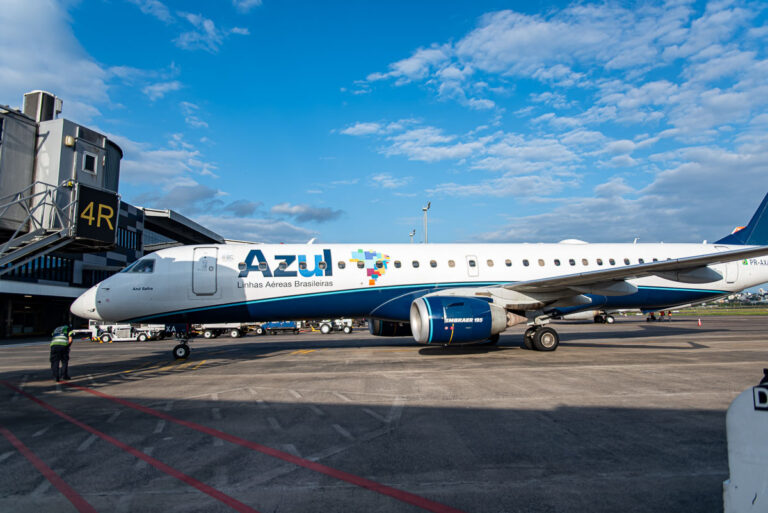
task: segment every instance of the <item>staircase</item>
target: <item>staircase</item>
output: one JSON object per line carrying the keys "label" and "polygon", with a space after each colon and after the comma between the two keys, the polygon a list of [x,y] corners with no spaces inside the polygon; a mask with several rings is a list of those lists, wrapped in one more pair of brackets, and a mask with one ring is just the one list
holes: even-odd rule
{"label": "staircase", "polygon": [[15,229],[7,229],[0,236],[0,276],[9,272],[39,257],[59,249],[74,241],[76,200],[75,182],[67,181],[58,186],[40,182],[34,182],[20,192],[0,198],[0,220],[6,219],[6,214],[12,211],[26,216]]}

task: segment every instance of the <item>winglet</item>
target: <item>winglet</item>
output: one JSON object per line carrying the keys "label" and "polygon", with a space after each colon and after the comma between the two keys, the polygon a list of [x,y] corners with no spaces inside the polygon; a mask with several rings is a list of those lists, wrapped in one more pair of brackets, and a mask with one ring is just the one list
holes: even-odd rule
{"label": "winglet", "polygon": [[717,241],[716,244],[751,245],[764,245],[768,244],[768,194],[767,194],[747,226]]}

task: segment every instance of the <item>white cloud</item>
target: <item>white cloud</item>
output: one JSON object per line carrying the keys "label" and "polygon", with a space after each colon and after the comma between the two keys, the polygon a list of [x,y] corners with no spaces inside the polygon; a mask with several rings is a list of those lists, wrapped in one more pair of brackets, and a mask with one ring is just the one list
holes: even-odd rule
{"label": "white cloud", "polygon": [[535,241],[552,242],[573,237],[595,242],[613,242],[630,241],[636,237],[645,242],[699,242],[705,239],[712,241],[727,235],[736,226],[743,226],[749,219],[766,193],[766,188],[753,185],[765,183],[765,170],[768,166],[768,135],[763,133],[745,137],[741,144],[733,150],[702,146],[683,148],[659,157],[665,159],[675,159],[679,161],[658,173],[649,185],[640,189],[632,188],[620,178],[613,178],[595,188],[594,197],[567,199],[563,205],[544,214],[511,218],[505,227],[479,235],[476,239],[484,241]]}
{"label": "white cloud", "polygon": [[197,116],[197,113],[200,107],[190,102],[183,101],[180,103],[180,107],[185,118],[185,123],[193,128],[208,128],[208,124]]}
{"label": "white cloud", "polygon": [[382,131],[382,127],[379,123],[367,122],[369,123],[362,122],[358,122],[340,131],[341,134],[356,136],[376,134]]}
{"label": "white cloud", "polygon": [[293,205],[287,202],[275,205],[270,210],[271,214],[292,217],[299,222],[316,222],[320,223],[330,221],[338,218],[345,213],[341,210],[337,210],[327,207],[316,207],[304,204],[298,205]]}
{"label": "white cloud", "polygon": [[222,45],[225,38],[231,34],[242,35],[248,35],[249,31],[244,28],[235,28],[223,31],[215,26],[213,20],[203,17],[202,15],[182,12],[178,15],[187,21],[193,26],[195,30],[182,33],[173,42],[179,47],[186,50],[193,50],[200,49],[212,53],[217,53]]}
{"label": "white cloud", "polygon": [[393,177],[392,175],[385,173],[382,173],[371,176],[371,180],[373,184],[385,188],[390,189],[403,187],[412,181],[413,177]]}
{"label": "white cloud", "polygon": [[150,15],[164,22],[169,23],[174,19],[170,11],[167,6],[158,0],[127,0],[131,3],[138,6],[142,13]]}
{"label": "white cloud", "polygon": [[154,101],[163,98],[167,93],[180,90],[183,87],[180,81],[174,80],[175,81],[161,82],[148,85],[142,88],[142,92],[149,97],[150,100]]}
{"label": "white cloud", "polygon": [[255,7],[258,7],[262,5],[262,0],[231,0],[236,9],[242,12],[246,12],[250,10]]}
{"label": "white cloud", "polygon": [[148,187],[166,187],[178,184],[196,184],[195,175],[210,175],[216,168],[215,164],[206,161],[200,151],[190,144],[186,142],[180,134],[174,134],[165,147],[156,147],[148,143],[138,142],[116,134],[108,134],[109,138],[117,143],[123,151],[124,156],[121,162],[121,182]]}
{"label": "white cloud", "polygon": [[4,0],[0,12],[0,96],[4,102],[21,105],[23,93],[38,89],[46,90],[63,98],[66,117],[86,124],[100,114],[98,106],[110,105],[107,81],[109,74],[104,68],[85,52],[72,32],[70,17],[61,4],[53,0]]}
{"label": "white cloud", "polygon": [[401,60],[390,65],[390,71],[385,73],[376,73],[370,74],[366,79],[370,81],[375,81],[393,78],[397,80],[396,84],[401,85],[413,80],[425,78],[434,67],[439,64],[449,59],[449,47],[435,45],[429,48],[421,48],[415,51],[411,57]]}
{"label": "white cloud", "polygon": [[276,220],[271,218],[246,218],[215,215],[202,215],[194,217],[194,220],[220,234],[226,238],[268,243],[302,243],[318,236],[318,232],[293,225],[285,221]]}

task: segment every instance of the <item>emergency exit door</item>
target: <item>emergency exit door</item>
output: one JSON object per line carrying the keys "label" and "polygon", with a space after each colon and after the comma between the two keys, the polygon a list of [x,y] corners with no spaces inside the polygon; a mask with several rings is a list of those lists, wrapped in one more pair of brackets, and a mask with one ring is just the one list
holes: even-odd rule
{"label": "emergency exit door", "polygon": [[194,248],[193,265],[192,289],[195,295],[214,295],[217,291],[217,248]]}
{"label": "emergency exit door", "polygon": [[[738,278],[739,270],[739,265],[740,261],[734,261],[732,262],[728,262],[724,264],[725,270],[725,275],[724,277],[727,284],[731,284],[735,283]],[[717,251],[728,251],[730,248],[722,246],[716,246]]]}

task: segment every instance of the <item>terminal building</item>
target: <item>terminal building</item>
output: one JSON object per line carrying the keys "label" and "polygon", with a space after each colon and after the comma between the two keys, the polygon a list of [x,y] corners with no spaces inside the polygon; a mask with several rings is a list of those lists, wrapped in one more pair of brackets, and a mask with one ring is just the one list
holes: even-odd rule
{"label": "terminal building", "polygon": [[0,105],[0,338],[49,335],[55,326],[83,322],[69,314],[69,306],[82,292],[146,254],[161,248],[184,244],[225,243],[221,236],[174,211],[139,207],[120,200],[119,192],[120,164],[123,154],[119,146],[102,134],[59,116],[62,110],[62,100],[42,90],[24,94],[22,110]]}

